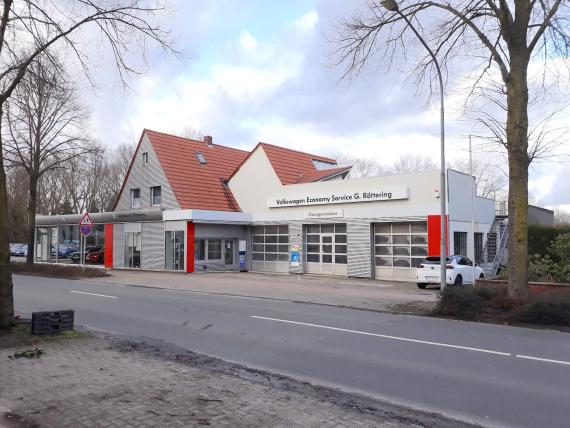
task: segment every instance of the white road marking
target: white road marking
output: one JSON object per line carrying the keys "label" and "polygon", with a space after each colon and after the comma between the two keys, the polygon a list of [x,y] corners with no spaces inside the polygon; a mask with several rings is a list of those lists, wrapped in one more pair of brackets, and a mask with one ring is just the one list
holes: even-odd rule
{"label": "white road marking", "polygon": [[426,341],[395,336],[381,334],[361,331],[328,326],[280,319],[258,316],[251,316],[252,318],[299,325],[307,326],[331,330],[352,333],[369,336],[402,341],[443,347],[464,350],[491,354],[505,356],[513,356],[512,353],[503,352],[486,349],[463,346],[449,344],[437,342]]}
{"label": "white road marking", "polygon": [[85,292],[84,292],[72,290],[69,292],[73,293],[90,295],[95,296],[109,298],[115,299],[119,298],[117,296],[113,296],[100,294]]}
{"label": "white road marking", "polygon": [[539,361],[544,362],[560,364],[565,365],[570,365],[570,362],[568,361],[550,359],[535,357],[524,355],[516,355],[516,357],[523,359]]}

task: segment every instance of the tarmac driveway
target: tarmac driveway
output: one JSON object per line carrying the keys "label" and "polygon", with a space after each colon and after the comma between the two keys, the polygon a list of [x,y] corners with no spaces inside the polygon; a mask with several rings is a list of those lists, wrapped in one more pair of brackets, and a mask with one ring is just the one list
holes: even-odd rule
{"label": "tarmac driveway", "polygon": [[438,289],[419,290],[414,283],[376,281],[364,279],[303,275],[222,272],[218,273],[191,274],[124,270],[113,270],[110,277],[90,280],[95,282],[170,289],[183,290],[194,292],[253,297],[268,299],[330,305],[372,310],[396,310],[405,312],[430,309],[436,300]]}

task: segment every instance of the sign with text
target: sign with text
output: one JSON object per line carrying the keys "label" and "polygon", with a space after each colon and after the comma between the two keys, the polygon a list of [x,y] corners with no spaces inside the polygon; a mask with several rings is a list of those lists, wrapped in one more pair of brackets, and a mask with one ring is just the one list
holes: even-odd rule
{"label": "sign with text", "polygon": [[333,204],[358,203],[408,199],[408,187],[400,186],[402,187],[378,188],[373,188],[354,191],[335,192],[295,195],[280,196],[267,198],[267,206],[270,208],[293,207],[298,206],[323,205]]}
{"label": "sign with text", "polygon": [[316,211],[311,210],[306,212],[305,217],[307,219],[332,218],[340,218],[344,217],[344,209],[329,209],[327,210],[314,210]]}

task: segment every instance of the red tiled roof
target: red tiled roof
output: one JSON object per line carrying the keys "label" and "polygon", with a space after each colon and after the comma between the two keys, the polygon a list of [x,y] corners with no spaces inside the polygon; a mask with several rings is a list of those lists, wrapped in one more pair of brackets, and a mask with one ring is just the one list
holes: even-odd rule
{"label": "red tiled roof", "polygon": [[[305,176],[313,176],[317,177],[313,181],[317,181],[321,178],[328,176],[328,174],[321,175],[315,166],[312,161],[315,160],[336,165],[336,160],[293,150],[265,143],[258,144],[263,148],[278,177],[283,185],[292,184],[310,181],[299,181]],[[329,172],[332,170],[325,170]]]}
{"label": "red tiled roof", "polygon": [[296,182],[297,184],[302,183],[308,183],[322,180],[326,178],[334,176],[341,173],[348,172],[353,166],[346,166],[344,167],[340,167],[317,171],[310,173],[304,174],[299,177]]}
{"label": "red tiled roof", "polygon": [[[145,130],[165,174],[182,209],[197,209],[227,211],[241,211],[232,194],[223,181],[228,179],[232,173],[247,156],[249,152],[214,144],[210,148],[205,142],[197,141],[149,130]],[[207,164],[201,165],[196,156],[196,152],[201,152],[205,158]]]}

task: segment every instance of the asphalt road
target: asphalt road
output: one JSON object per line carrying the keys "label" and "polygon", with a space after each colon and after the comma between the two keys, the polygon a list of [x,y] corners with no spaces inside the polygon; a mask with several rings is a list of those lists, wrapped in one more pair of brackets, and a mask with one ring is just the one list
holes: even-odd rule
{"label": "asphalt road", "polygon": [[491,426],[570,427],[569,401],[570,393],[570,336],[566,333],[379,313],[331,307],[161,289],[144,288],[94,282],[15,276],[16,311],[24,313],[41,310],[75,309],[77,323],[90,328],[123,335],[160,339],[196,352],[326,385],[377,397],[391,402],[431,411],[468,421]]}

